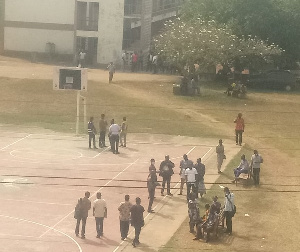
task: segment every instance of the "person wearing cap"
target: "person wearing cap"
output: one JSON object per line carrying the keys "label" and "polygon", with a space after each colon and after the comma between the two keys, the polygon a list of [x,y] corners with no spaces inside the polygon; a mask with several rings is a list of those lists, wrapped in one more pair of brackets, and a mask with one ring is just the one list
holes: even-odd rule
{"label": "person wearing cap", "polygon": [[174,173],[173,169],[175,166],[173,162],[169,160],[169,155],[166,155],[165,158],[165,160],[161,162],[159,170],[159,175],[162,176],[163,180],[162,184],[161,195],[164,196],[165,183],[166,184],[167,182],[167,195],[172,196],[173,196],[170,191],[170,185],[171,177]]}
{"label": "person wearing cap", "polygon": [[260,181],[260,167],[262,162],[263,164],[263,159],[261,155],[260,154],[259,155],[257,150],[254,150],[254,153],[251,158],[251,162],[250,166],[252,170],[253,174],[254,183],[255,185],[259,185]]}
{"label": "person wearing cap", "polygon": [[185,170],[189,167],[193,167],[193,162],[190,160],[189,160],[187,155],[185,153],[183,156],[183,160],[180,161],[180,170],[179,174],[181,178],[180,191],[181,192],[177,195],[182,195],[184,185],[185,181]]}
{"label": "person wearing cap", "polygon": [[223,161],[226,157],[225,156],[225,151],[222,139],[219,140],[219,144],[216,148],[217,158],[217,165],[218,173],[221,173],[221,167],[223,163]]}
{"label": "person wearing cap", "polygon": [[236,119],[234,121],[235,125],[236,124],[235,128],[236,140],[236,145],[240,145],[241,147],[242,143],[242,135],[244,131],[245,126],[244,121],[244,119],[242,117],[242,113],[238,113],[238,115]]}

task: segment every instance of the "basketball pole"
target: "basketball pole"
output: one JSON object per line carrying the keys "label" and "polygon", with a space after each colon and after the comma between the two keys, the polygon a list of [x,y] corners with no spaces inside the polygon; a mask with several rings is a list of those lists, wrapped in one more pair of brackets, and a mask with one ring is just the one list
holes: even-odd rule
{"label": "basketball pole", "polygon": [[77,110],[76,125],[76,135],[79,135],[79,130],[80,114],[80,90],[78,90],[77,93]]}

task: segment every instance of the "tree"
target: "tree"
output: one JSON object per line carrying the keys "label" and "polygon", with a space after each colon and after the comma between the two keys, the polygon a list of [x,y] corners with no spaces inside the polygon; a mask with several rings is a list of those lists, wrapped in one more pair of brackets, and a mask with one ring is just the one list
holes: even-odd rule
{"label": "tree", "polygon": [[199,17],[206,21],[215,20],[217,24],[225,24],[232,29],[233,33],[239,37],[251,35],[252,36],[256,36],[261,39],[278,45],[285,50],[284,56],[289,58],[294,61],[300,60],[300,56],[300,1],[296,0],[208,0],[190,0],[184,7],[182,13],[183,20],[192,20]]}
{"label": "tree", "polygon": [[264,41],[255,37],[248,36],[248,37],[234,35],[231,29],[224,25],[219,25],[214,21],[205,21],[199,18],[186,21],[178,18],[174,21],[168,21],[165,25],[165,31],[154,40],[155,48],[156,52],[170,64],[175,65],[180,69],[184,69],[185,65],[191,67],[196,63],[200,65],[200,69],[206,71],[217,64],[232,65],[243,67],[250,67],[253,63],[258,64],[262,62],[271,60],[273,56],[280,55],[281,49],[274,44],[267,45]]}

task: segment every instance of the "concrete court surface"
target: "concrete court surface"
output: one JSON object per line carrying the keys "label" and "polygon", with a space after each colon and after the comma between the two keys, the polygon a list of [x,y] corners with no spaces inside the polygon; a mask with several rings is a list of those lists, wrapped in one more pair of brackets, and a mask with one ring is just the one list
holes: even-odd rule
{"label": "concrete court surface", "polygon": [[[173,197],[166,196],[162,198],[158,187],[154,204],[155,214],[149,214],[145,211],[145,226],[142,230],[140,238],[141,244],[134,251],[156,251],[168,241],[176,231],[187,216],[187,209],[185,196],[178,196],[179,180],[179,164],[183,154],[187,153],[190,159],[194,161],[201,156],[207,168],[205,181],[211,183],[215,181],[217,176],[215,147],[219,139],[205,139],[175,136],[140,134],[128,134],[128,148],[120,148],[120,155],[115,155],[106,149],[89,150],[86,136],[77,137],[72,135],[65,135],[47,131],[40,133],[32,129],[20,130],[12,132],[8,127],[0,126],[0,170],[0,198],[1,202],[0,211],[0,243],[2,252],[13,252],[18,251],[27,252],[42,251],[69,252],[82,251],[86,252],[103,251],[132,251],[131,241],[134,232],[131,227],[129,238],[125,241],[120,241],[118,212],[117,207],[124,198],[124,194],[130,194],[132,203],[138,195],[142,200],[142,204],[147,210],[148,200],[146,180],[148,174],[149,160],[155,157],[157,169],[165,154],[169,154],[171,159],[176,165],[172,179],[172,188]],[[87,221],[85,241],[74,235],[75,222],[73,211],[78,198],[83,197],[86,190],[91,192],[91,201],[95,200],[95,194],[100,190],[108,206],[108,217],[104,222],[104,238],[96,239],[95,223],[91,210]],[[224,140],[227,159],[223,166],[240,150],[232,141]]]}

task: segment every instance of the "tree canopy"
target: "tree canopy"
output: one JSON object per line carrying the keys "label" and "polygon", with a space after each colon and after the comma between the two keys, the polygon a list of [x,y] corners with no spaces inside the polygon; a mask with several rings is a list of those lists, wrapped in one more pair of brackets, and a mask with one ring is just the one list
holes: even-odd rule
{"label": "tree canopy", "polygon": [[274,44],[268,44],[257,37],[247,36],[238,36],[233,33],[232,29],[225,25],[218,25],[216,21],[212,20],[206,21],[200,18],[184,19],[178,18],[173,21],[168,21],[165,25],[165,30],[155,40],[155,49],[159,55],[171,64],[183,69],[185,65],[191,66],[196,63],[200,65],[200,69],[207,70],[212,66],[216,66],[216,64],[239,65],[251,67],[251,64],[257,64],[263,61],[269,61],[272,56],[281,54],[281,49]]}
{"label": "tree canopy", "polygon": [[233,33],[239,37],[251,35],[252,36],[256,36],[261,39],[277,45],[284,49],[285,53],[284,55],[292,61],[300,61],[300,1],[298,0],[190,0],[185,5],[182,12],[182,18],[187,21],[196,19],[200,17],[205,21],[214,20],[218,24],[225,24],[232,29]]}

